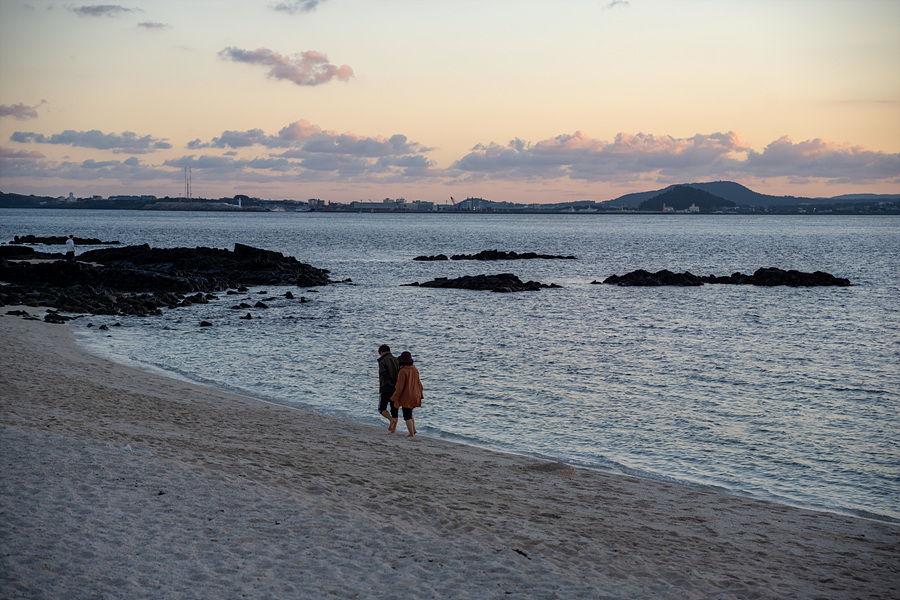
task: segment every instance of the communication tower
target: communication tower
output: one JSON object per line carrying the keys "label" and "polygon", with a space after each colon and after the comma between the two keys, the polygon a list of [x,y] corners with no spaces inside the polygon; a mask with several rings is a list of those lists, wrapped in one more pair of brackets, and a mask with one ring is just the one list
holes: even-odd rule
{"label": "communication tower", "polygon": [[184,167],[184,197],[189,200],[191,199],[192,189],[191,190],[192,178],[192,167]]}

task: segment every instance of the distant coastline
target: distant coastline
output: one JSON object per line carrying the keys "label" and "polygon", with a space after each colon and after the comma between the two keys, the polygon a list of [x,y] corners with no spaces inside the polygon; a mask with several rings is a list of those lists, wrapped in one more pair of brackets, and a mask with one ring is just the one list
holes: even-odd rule
{"label": "distant coastline", "polygon": [[612,200],[598,201],[589,200],[542,204],[525,204],[492,201],[484,198],[470,197],[458,202],[452,199],[442,204],[427,201],[386,198],[380,201],[357,201],[345,203],[312,198],[307,200],[279,199],[263,199],[241,194],[228,198],[180,198],[148,196],[92,196],[87,198],[39,196],[0,192],[0,208],[192,211],[243,212],[313,212],[396,213],[555,214],[832,214],[900,215],[900,194],[849,194],[828,198],[809,198],[760,194],[736,182],[720,182],[678,184],[652,191],[628,194]]}

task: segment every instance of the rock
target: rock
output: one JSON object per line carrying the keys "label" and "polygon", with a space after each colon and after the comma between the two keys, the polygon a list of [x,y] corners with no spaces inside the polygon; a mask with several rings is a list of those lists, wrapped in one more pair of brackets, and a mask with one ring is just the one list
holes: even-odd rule
{"label": "rock", "polygon": [[44,322],[50,323],[61,324],[73,319],[71,317],[65,316],[58,313],[48,312],[44,318]]}
{"label": "rock", "polygon": [[450,279],[443,277],[421,284],[417,282],[405,285],[411,286],[441,288],[453,288],[499,292],[537,291],[543,288],[557,288],[562,287],[555,284],[543,284],[533,281],[523,282],[516,276],[512,274],[499,274],[497,275],[488,275],[466,276],[454,279]]}
{"label": "rock", "polygon": [[[32,235],[27,235],[23,236],[14,236],[14,240],[10,243],[19,244],[33,244],[56,245],[64,245],[69,236],[45,236],[41,237]],[[120,241],[104,241],[94,238],[84,238],[74,237],[74,242],[78,245],[119,245]]]}
{"label": "rock", "polygon": [[261,301],[259,301],[253,306],[256,308],[266,309],[269,308],[268,305],[267,305]]}
{"label": "rock", "polygon": [[211,327],[212,325],[212,323],[207,321],[201,321],[199,324],[200,327]]}
{"label": "rock", "polygon": [[36,257],[38,253],[32,248],[25,246],[0,246],[0,257],[10,259],[27,259]]}
{"label": "rock", "polygon": [[851,285],[849,279],[836,277],[828,273],[817,271],[813,273],[808,273],[792,270],[787,271],[776,268],[760,268],[751,277],[745,278],[747,283],[759,286],[780,286],[801,287],[834,286],[846,287]]}
{"label": "rock", "polygon": [[294,299],[294,295],[289,291],[284,294],[284,298],[289,299]]}
{"label": "rock", "polygon": [[622,286],[697,286],[705,284],[720,284],[805,287],[824,286],[851,286],[849,279],[839,278],[821,271],[807,273],[794,270],[784,270],[770,267],[758,269],[752,276],[737,272],[729,276],[718,276],[712,275],[699,277],[688,272],[677,274],[667,270],[651,273],[640,269],[621,276],[613,275],[605,279],[602,283]]}
{"label": "rock", "polygon": [[[51,306],[67,312],[85,312],[95,314],[159,314],[161,305],[170,308],[208,302],[216,297],[213,292],[237,288],[238,293],[247,291],[247,285],[297,285],[303,287],[313,287],[330,283],[327,270],[315,268],[278,253],[236,244],[234,252],[208,248],[186,248],[154,249],[146,245],[93,250],[80,254],[80,261],[26,262],[10,262],[0,255],[0,280],[9,285],[0,285],[0,305],[22,304]],[[189,296],[177,299],[176,294]]]}
{"label": "rock", "polygon": [[667,270],[662,270],[655,273],[651,273],[645,270],[640,269],[621,276],[613,275],[606,279],[603,283],[619,285],[620,286],[699,286],[703,284],[702,279],[688,272],[677,274]]}
{"label": "rock", "polygon": [[419,256],[414,258],[413,260],[418,261],[444,261],[449,260],[447,256],[443,254],[432,256]]}
{"label": "rock", "polygon": [[[559,259],[574,260],[576,256],[567,256],[538,254],[530,252],[520,254],[513,251],[506,252],[495,250],[485,250],[473,255],[462,254],[452,255],[449,260],[511,260],[534,259]],[[440,254],[435,256],[420,256],[413,259],[419,261],[433,261],[448,260],[445,254]]]}
{"label": "rock", "polygon": [[248,320],[252,320],[253,318],[251,314],[252,313],[248,313],[244,316],[240,317],[240,319]]}

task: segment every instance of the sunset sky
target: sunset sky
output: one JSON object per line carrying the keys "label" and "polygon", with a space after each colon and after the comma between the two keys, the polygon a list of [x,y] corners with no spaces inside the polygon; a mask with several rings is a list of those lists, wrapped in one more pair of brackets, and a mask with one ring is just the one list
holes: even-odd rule
{"label": "sunset sky", "polygon": [[137,0],[110,4],[0,0],[0,191],[42,195],[184,194],[184,167],[191,167],[193,196],[207,198],[243,194],[269,199],[379,200],[386,197],[439,202],[471,196],[518,203],[605,200],[674,183],[732,180],[766,194],[829,197],[847,193],[900,193],[900,1],[891,0]]}

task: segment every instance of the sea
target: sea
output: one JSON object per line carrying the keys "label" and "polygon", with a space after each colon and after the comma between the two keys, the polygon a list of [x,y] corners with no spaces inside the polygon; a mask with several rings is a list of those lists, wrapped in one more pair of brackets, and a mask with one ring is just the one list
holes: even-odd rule
{"label": "sea", "polygon": [[[275,251],[330,271],[334,284],[317,288],[257,287],[239,295],[220,293],[208,304],[173,309],[160,316],[85,316],[70,322],[80,347],[114,361],[299,409],[382,427],[388,424],[377,412],[377,348],[387,342],[395,354],[410,350],[420,371],[425,398],[415,417],[420,435],[610,472],[723,491],[789,505],[898,523],[900,508],[900,216],[379,213],[240,213],[0,209],[0,242],[7,243],[16,235],[67,235],[159,247],[208,247],[233,249],[235,242]],[[724,275],[763,267],[827,272],[851,280],[852,287],[807,288],[706,285],[699,287],[622,287],[600,284],[606,277],[639,269]],[[530,292],[504,293],[406,286],[440,277],[501,273],[562,287]],[[414,261],[415,256],[474,254],[483,249],[574,256],[576,260]],[[234,309],[237,304],[259,301],[269,308]],[[62,253],[63,247],[36,247]]]}

